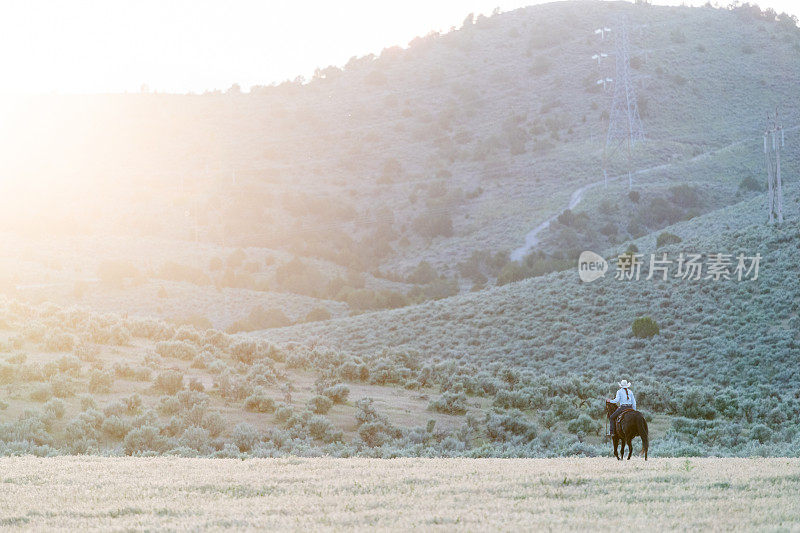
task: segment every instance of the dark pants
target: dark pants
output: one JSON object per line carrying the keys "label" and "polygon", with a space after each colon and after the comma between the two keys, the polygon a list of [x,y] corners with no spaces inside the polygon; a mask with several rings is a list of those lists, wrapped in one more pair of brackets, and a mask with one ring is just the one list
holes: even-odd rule
{"label": "dark pants", "polygon": [[632,405],[628,404],[623,404],[610,416],[610,434],[613,435],[615,434],[615,428],[616,420],[623,410],[632,408]]}

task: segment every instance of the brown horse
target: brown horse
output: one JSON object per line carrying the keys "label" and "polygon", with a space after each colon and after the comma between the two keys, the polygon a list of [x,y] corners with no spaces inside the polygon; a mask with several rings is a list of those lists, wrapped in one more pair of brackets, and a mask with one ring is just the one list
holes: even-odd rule
{"label": "brown horse", "polygon": [[[623,413],[616,425],[615,432],[612,436],[615,457],[621,461],[624,456],[625,444],[627,443],[629,451],[627,459],[630,460],[632,451],[632,439],[636,436],[640,436],[642,441],[642,450],[644,454],[644,459],[647,460],[648,449],[649,445],[647,422],[641,412],[632,409]],[[609,419],[618,406],[610,401],[606,400],[606,412]],[[619,456],[617,450],[618,444],[621,440],[622,445]]]}

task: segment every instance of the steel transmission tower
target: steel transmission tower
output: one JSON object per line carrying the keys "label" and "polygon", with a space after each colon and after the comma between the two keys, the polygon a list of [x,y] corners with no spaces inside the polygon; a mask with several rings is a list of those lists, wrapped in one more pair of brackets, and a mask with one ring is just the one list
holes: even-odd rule
{"label": "steel transmission tower", "polygon": [[782,204],[782,187],[780,157],[781,152],[784,145],[784,133],[780,119],[777,110],[774,116],[767,115],[767,124],[764,135],[764,147],[765,159],[768,177],[768,197],[769,223],[772,224],[776,222],[780,225],[783,221]]}
{"label": "steel transmission tower", "polygon": [[632,150],[636,143],[644,141],[645,137],[644,128],[639,113],[636,92],[630,66],[630,47],[627,27],[624,20],[620,20],[614,32],[614,42],[615,68],[614,89],[611,110],[609,116],[609,124],[603,158],[603,169],[604,175],[607,180],[607,169],[609,160],[617,154],[623,148],[626,156],[629,181],[629,189],[632,188]]}

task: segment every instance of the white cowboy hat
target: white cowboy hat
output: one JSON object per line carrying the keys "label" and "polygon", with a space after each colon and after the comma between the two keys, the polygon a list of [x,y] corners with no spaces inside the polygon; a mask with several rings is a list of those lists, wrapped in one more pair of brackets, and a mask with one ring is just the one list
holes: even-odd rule
{"label": "white cowboy hat", "polygon": [[619,386],[623,388],[628,388],[632,385],[627,380],[623,379],[623,380],[619,382]]}

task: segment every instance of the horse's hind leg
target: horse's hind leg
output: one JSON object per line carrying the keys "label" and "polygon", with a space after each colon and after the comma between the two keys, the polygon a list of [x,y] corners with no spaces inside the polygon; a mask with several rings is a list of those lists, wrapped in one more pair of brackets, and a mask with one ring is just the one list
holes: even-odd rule
{"label": "horse's hind leg", "polygon": [[[621,447],[620,450],[620,454],[617,458],[620,460],[624,459],[625,442],[624,438],[620,438]],[[616,444],[615,446],[615,456],[616,454]]]}
{"label": "horse's hind leg", "polygon": [[629,460],[631,459],[632,449],[632,438],[629,438],[627,442],[628,447],[629,451],[628,450],[628,455],[627,459]]}

